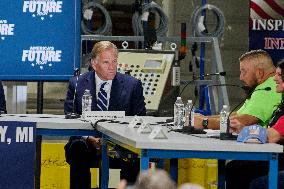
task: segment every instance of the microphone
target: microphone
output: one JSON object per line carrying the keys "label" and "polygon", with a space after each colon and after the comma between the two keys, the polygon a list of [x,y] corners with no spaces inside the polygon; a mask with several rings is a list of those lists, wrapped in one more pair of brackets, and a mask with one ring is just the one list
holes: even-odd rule
{"label": "microphone", "polygon": [[[235,136],[231,133],[229,132],[230,122],[230,117],[233,112],[242,104],[248,99],[246,98],[243,100],[232,109],[229,114],[227,118],[227,129],[225,134],[221,136],[220,134],[220,139],[223,140],[234,140],[238,137],[236,136]],[[271,87],[267,87],[263,88],[254,90],[251,92],[250,92],[248,96],[249,96],[253,95],[251,94],[257,91],[270,91],[271,89]]]}
{"label": "microphone", "polygon": [[[241,86],[233,84],[215,84],[213,85],[207,85],[206,88],[213,86],[235,86],[240,87],[244,90],[247,90],[244,88],[248,86]],[[195,98],[192,104],[192,106],[190,110],[189,119],[189,123],[190,125],[188,126],[192,126],[191,123],[192,119],[191,121],[193,107],[195,106],[197,100],[197,96],[195,93]],[[213,74],[218,75],[225,76],[226,74],[226,72],[220,72],[219,73],[215,73]],[[204,74],[208,76],[210,75],[208,74]],[[204,87],[203,90],[205,89]]]}
{"label": "microphone", "polygon": [[247,92],[248,91],[252,90],[251,89],[250,87],[246,85],[242,86],[243,85],[229,84],[211,84],[213,85],[208,85],[205,87],[209,88],[207,87],[219,86],[217,87],[222,86],[227,86],[238,87],[242,89]]}
{"label": "microphone", "polygon": [[72,104],[73,104],[72,112],[71,113],[67,113],[65,116],[66,119],[76,119],[80,117],[80,115],[75,112],[75,98],[77,91],[78,80],[80,75],[80,69],[78,68],[76,68],[74,72],[74,76],[76,76],[76,80],[74,93],[73,98]]}
{"label": "microphone", "polygon": [[216,75],[225,76],[226,74],[226,73],[224,70],[223,72],[219,72],[213,73],[205,74],[193,79],[194,80],[188,81],[188,82],[183,88],[180,93],[179,96],[181,96],[187,86],[193,82],[199,79],[204,77]]}
{"label": "microphone", "polygon": [[215,73],[204,74],[203,77],[216,75],[225,76],[226,76],[226,72],[224,70],[223,72],[219,72]]}

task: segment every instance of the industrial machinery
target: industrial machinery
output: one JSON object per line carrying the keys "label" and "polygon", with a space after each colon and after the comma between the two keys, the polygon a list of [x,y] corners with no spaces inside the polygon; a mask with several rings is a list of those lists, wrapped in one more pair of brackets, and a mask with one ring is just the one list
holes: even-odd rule
{"label": "industrial machinery", "polygon": [[146,106],[146,109],[152,111],[157,111],[168,79],[172,64],[174,60],[174,51],[156,51],[134,50],[120,50],[118,58],[118,72],[129,74],[134,77],[138,79],[142,82]]}

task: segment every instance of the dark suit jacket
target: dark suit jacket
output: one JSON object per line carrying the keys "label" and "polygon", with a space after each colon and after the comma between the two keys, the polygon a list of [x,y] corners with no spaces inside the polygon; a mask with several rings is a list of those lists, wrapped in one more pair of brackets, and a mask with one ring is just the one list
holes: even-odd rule
{"label": "dark suit jacket", "polygon": [[[108,111],[125,111],[125,115],[128,116],[138,115],[142,116],[146,114],[145,102],[144,101],[143,90],[141,81],[138,80],[130,76],[118,73],[117,73],[115,77],[112,82],[112,84]],[[97,112],[97,105],[95,79],[95,71],[90,71],[79,76],[77,87],[77,92],[76,92],[74,104],[75,104],[75,112],[81,114],[82,112],[82,97],[85,90],[89,89],[92,95],[92,110]],[[73,111],[73,102],[74,94],[77,78],[78,77],[72,77],[69,82],[69,85],[64,107],[65,114]]]}
{"label": "dark suit jacket", "polygon": [[0,111],[4,111],[3,112],[7,113],[6,108],[6,104],[4,91],[3,86],[1,80],[0,82]]}

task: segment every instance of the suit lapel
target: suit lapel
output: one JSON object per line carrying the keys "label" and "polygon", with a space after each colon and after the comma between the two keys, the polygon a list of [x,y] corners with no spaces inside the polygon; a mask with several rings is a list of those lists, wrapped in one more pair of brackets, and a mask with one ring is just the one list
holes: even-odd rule
{"label": "suit lapel", "polygon": [[119,74],[117,73],[114,79],[113,80],[111,90],[110,98],[109,102],[109,106],[108,110],[111,111],[117,111],[120,106],[119,105],[121,94],[123,87],[123,83],[124,83],[122,79],[121,79]]}

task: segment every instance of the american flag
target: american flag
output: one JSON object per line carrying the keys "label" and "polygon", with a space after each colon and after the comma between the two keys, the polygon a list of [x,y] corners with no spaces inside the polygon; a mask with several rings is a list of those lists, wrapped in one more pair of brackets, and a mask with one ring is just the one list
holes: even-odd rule
{"label": "american flag", "polygon": [[268,19],[283,20],[284,18],[284,0],[251,0],[250,3],[250,24],[252,21],[252,19]]}
{"label": "american flag", "polygon": [[284,46],[283,40],[284,38],[284,0],[250,0],[250,7],[249,30],[249,49],[265,49],[271,56],[275,64],[280,60],[284,58],[283,56]]}

